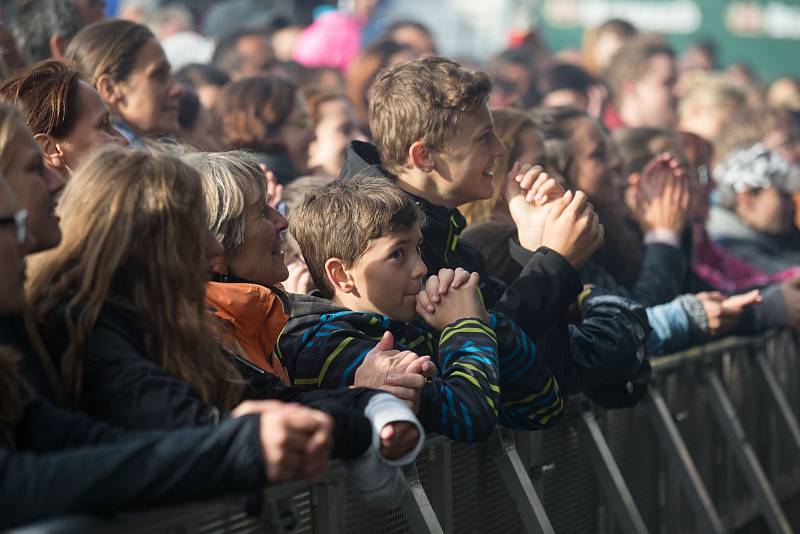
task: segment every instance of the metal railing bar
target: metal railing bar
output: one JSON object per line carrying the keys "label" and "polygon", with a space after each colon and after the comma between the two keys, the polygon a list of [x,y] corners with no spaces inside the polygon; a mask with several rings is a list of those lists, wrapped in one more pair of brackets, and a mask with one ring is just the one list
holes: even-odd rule
{"label": "metal railing bar", "polygon": [[615,460],[611,451],[588,402],[578,402],[578,415],[571,418],[581,438],[582,444],[588,451],[591,464],[616,518],[619,522],[622,531],[628,534],[646,534],[648,530]]}
{"label": "metal railing bar", "polygon": [[494,457],[494,461],[509,492],[514,502],[525,532],[529,534],[556,534],[516,447],[510,430],[499,428],[494,431],[492,438],[496,447]]}
{"label": "metal railing bar", "polygon": [[694,462],[666,403],[658,388],[657,384],[651,384],[646,400],[650,413],[649,419],[653,427],[661,445],[678,474],[684,493],[698,520],[703,531],[713,533],[725,533],[725,528],[705,486],[697,470]]}
{"label": "metal railing bar", "polygon": [[752,493],[755,498],[771,532],[778,534],[788,534],[793,532],[770,485],[758,459],[748,440],[733,406],[721,381],[714,369],[707,369],[705,375],[706,382],[708,386],[708,399],[714,415],[741,471]]}

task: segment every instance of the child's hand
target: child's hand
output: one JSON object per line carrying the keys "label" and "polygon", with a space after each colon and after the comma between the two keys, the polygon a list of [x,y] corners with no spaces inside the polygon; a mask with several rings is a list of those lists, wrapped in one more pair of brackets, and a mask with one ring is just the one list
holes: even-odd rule
{"label": "child's hand", "polygon": [[415,425],[405,421],[400,421],[387,424],[382,428],[380,433],[381,453],[384,457],[390,460],[398,459],[413,449],[419,439],[420,435],[418,430]]}
{"label": "child's hand", "polygon": [[530,250],[534,250],[541,245],[545,222],[553,201],[564,196],[564,190],[556,180],[548,176],[540,166],[521,165],[517,161],[508,176],[506,196],[509,202],[509,211],[517,227],[520,244]]}
{"label": "child's hand", "polygon": [[575,268],[582,266],[603,243],[604,235],[604,228],[599,222],[599,218],[583,191],[567,192],[559,199],[555,201],[547,216],[542,244],[560,254]]}
{"label": "child's hand", "polygon": [[421,303],[421,293],[427,293],[426,289],[421,291],[417,299],[417,313],[431,326],[440,332],[448,325],[462,318],[473,317],[488,321],[488,315],[479,295],[478,288],[479,277],[478,273],[471,273],[469,280],[457,289],[451,287],[446,295],[440,295],[440,301],[435,306],[434,312],[429,312]]}
{"label": "child's hand", "polygon": [[450,288],[456,288],[460,287],[469,280],[470,273],[460,267],[455,270],[444,268],[439,271],[438,275],[431,275],[426,281],[423,289],[418,296],[418,301],[429,313],[433,313],[435,309],[435,305],[440,301],[440,296],[445,295]]}

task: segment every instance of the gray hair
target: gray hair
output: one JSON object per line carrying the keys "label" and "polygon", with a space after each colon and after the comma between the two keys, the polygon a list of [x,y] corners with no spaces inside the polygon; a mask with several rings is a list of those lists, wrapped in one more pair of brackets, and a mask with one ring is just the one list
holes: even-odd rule
{"label": "gray hair", "polygon": [[255,203],[265,206],[267,198],[266,179],[259,166],[258,160],[253,153],[245,151],[227,151],[229,152],[207,153],[197,152],[183,155],[183,161],[197,170],[202,175],[206,204],[208,227],[223,246],[226,256],[230,256],[244,241],[247,207]]}
{"label": "gray hair", "polygon": [[19,51],[32,63],[51,58],[50,37],[55,36],[71,39],[79,32],[83,25],[80,14],[70,0],[23,0],[17,2],[12,27],[12,32]]}

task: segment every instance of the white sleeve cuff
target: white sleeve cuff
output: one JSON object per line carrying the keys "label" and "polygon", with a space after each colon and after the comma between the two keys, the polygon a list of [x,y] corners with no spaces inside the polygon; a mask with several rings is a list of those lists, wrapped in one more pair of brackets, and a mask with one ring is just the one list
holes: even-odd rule
{"label": "white sleeve cuff", "polygon": [[679,234],[671,230],[664,228],[654,228],[647,232],[644,237],[644,245],[657,244],[663,244],[672,246],[676,248],[680,248],[680,238]]}
{"label": "white sleeve cuff", "polygon": [[[381,393],[370,398],[363,414],[371,421],[374,430],[372,446],[384,463],[393,466],[402,466],[411,463],[417,456],[423,447],[425,439],[425,432],[415,415],[405,403],[393,395],[386,393]],[[380,453],[380,433],[385,425],[394,422],[408,422],[414,425],[419,433],[419,438],[414,448],[400,458],[392,460],[383,457]]]}

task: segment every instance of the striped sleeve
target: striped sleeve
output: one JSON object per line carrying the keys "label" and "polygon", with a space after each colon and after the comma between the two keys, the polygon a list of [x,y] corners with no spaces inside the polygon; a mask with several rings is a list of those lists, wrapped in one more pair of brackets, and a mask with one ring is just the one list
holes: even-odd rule
{"label": "striped sleeve", "polygon": [[491,434],[495,426],[500,399],[499,372],[496,335],[489,325],[479,319],[465,318],[450,324],[441,332],[438,349],[437,360],[438,375],[432,378],[429,387],[424,389],[420,417],[425,421],[427,428],[458,441],[466,442],[485,441]]}
{"label": "striped sleeve", "polygon": [[490,316],[490,320],[498,337],[499,351],[500,382],[502,389],[500,412],[498,423],[517,430],[534,430],[550,427],[558,421],[564,410],[565,399],[557,381],[550,372],[543,358],[539,357],[533,341],[517,326],[515,322],[500,314]]}

